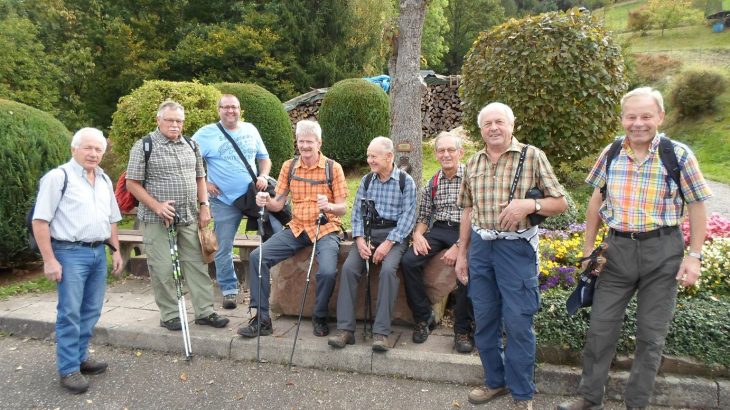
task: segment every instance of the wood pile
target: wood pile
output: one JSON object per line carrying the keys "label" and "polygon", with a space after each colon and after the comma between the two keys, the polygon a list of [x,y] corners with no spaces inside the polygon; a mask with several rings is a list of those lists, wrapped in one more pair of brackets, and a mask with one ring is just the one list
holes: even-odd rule
{"label": "wood pile", "polygon": [[301,120],[309,119],[310,120],[318,120],[318,113],[322,100],[320,99],[315,101],[301,104],[292,109],[288,113],[289,117],[292,124],[295,124]]}

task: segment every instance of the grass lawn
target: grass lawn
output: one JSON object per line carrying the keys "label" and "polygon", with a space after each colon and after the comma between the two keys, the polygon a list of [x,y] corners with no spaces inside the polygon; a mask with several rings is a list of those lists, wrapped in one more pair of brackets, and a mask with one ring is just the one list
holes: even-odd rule
{"label": "grass lawn", "polygon": [[663,37],[660,30],[649,30],[647,36],[642,37],[634,33],[625,33],[617,35],[619,40],[628,40],[630,44],[630,48],[632,52],[643,52],[665,50],[698,49],[730,49],[730,28],[721,33],[714,33],[709,27],[702,25],[694,25],[665,30]]}
{"label": "grass lawn", "polygon": [[629,12],[633,11],[646,3],[646,0],[637,0],[635,1],[625,2],[598,9],[592,12],[593,15],[604,21],[604,25],[610,30],[620,32],[626,30],[628,17]]}

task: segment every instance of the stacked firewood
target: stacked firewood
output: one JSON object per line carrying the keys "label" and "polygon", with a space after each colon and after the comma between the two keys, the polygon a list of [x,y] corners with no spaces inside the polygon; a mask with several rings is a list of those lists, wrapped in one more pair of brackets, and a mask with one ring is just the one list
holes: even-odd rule
{"label": "stacked firewood", "polygon": [[458,94],[458,90],[459,84],[455,82],[451,84],[431,84],[422,99],[421,107],[422,119],[422,127],[423,137],[432,136],[442,131],[450,130],[460,126],[462,116],[461,101]]}
{"label": "stacked firewood", "polygon": [[319,108],[323,99],[320,99],[315,101],[301,104],[292,109],[288,113],[291,123],[295,125],[298,121],[306,119],[317,120]]}

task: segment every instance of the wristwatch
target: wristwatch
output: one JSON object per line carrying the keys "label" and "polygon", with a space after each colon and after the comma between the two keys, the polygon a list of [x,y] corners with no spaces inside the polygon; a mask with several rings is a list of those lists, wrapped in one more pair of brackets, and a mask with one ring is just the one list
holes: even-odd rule
{"label": "wristwatch", "polygon": [[457,240],[454,244],[457,248],[460,248],[460,240],[461,239]]}
{"label": "wristwatch", "polygon": [[200,201],[199,204],[199,206],[208,206],[209,208],[209,201]]}
{"label": "wristwatch", "polygon": [[542,207],[538,199],[534,199],[535,203],[535,213],[538,213],[541,209]]}
{"label": "wristwatch", "polygon": [[701,262],[703,259],[703,257],[701,252],[690,252],[689,251],[688,256],[696,258],[700,260]]}

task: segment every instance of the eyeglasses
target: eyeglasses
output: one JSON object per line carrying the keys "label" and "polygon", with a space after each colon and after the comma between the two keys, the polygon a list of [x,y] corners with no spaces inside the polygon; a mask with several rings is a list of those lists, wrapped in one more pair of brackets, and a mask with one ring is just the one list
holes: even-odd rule
{"label": "eyeglasses", "polygon": [[178,124],[182,125],[184,122],[184,120],[176,119],[171,119],[163,118],[163,122],[164,121],[169,124]]}
{"label": "eyeglasses", "polygon": [[227,110],[237,110],[241,107],[237,105],[227,105],[225,106],[219,106],[220,109]]}
{"label": "eyeglasses", "polygon": [[438,155],[439,154],[443,154],[447,152],[450,154],[454,154],[457,150],[456,148],[441,148],[437,150]]}

